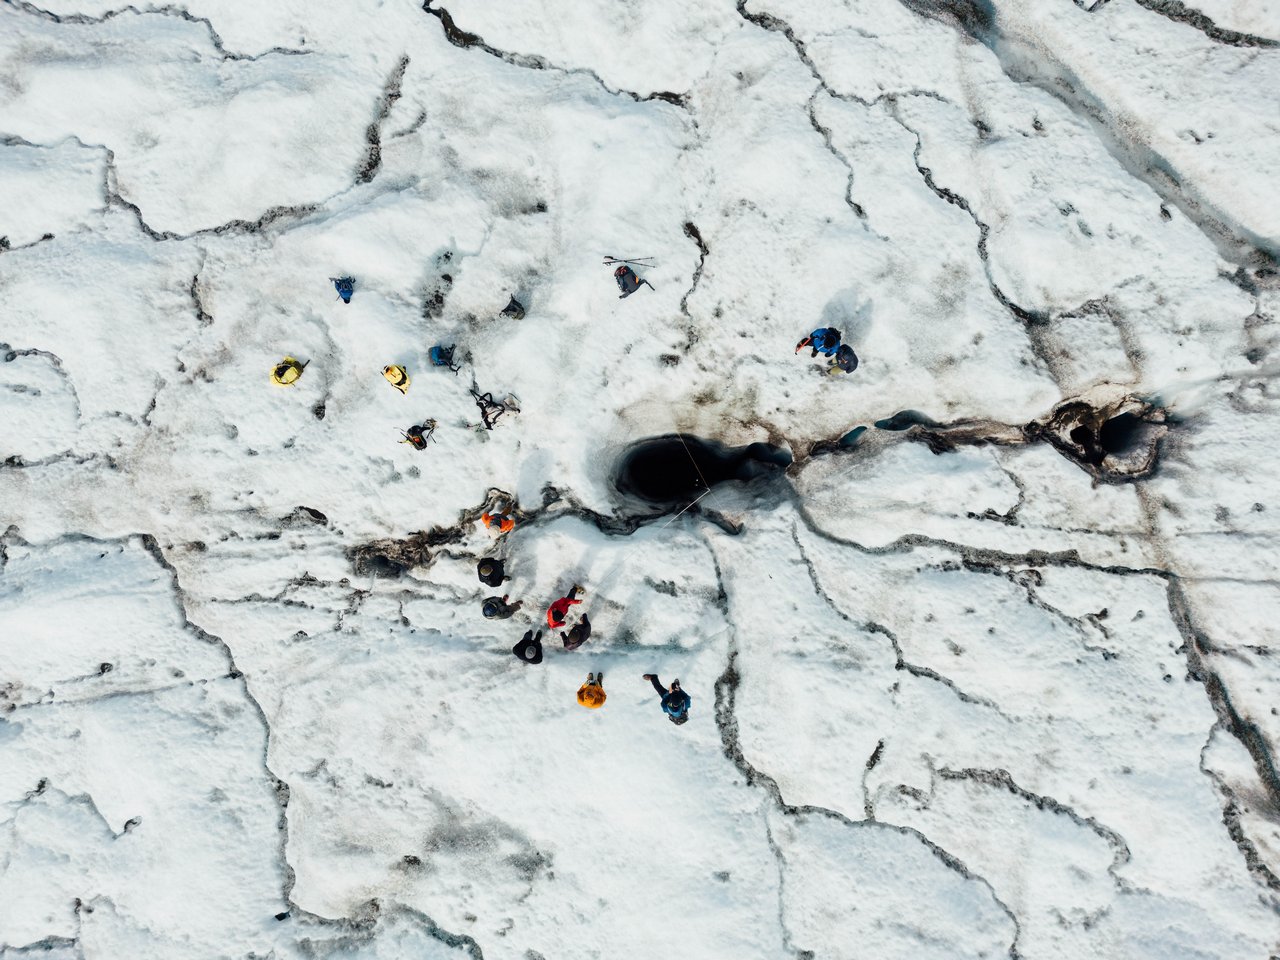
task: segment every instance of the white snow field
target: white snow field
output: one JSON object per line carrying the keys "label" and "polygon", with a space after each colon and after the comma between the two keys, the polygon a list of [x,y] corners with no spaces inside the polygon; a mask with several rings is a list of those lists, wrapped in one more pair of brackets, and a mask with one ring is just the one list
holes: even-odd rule
{"label": "white snow field", "polygon": [[[1280,953],[1280,391],[1280,4],[1272,0],[396,0],[209,0],[121,6],[111,0],[2,0],[0,26],[0,959],[487,958],[1274,960]],[[510,649],[575,582],[595,632],[571,653],[548,631],[542,664],[522,664]],[[794,343],[830,324],[861,357],[856,372],[834,375]],[[652,258],[646,289],[620,300],[607,256]],[[669,724],[646,672],[691,694],[688,724]],[[516,530],[495,543],[478,519],[499,501],[516,504]],[[719,483],[704,444],[720,444],[756,478]],[[469,388],[519,402],[486,431]],[[603,673],[607,704],[587,711],[574,696],[589,671]],[[480,600],[496,592],[524,602],[511,620],[484,620]],[[477,559],[500,555],[512,579],[496,590],[477,581]],[[396,441],[425,417],[439,424],[426,451]],[[433,344],[457,344],[458,375],[428,362]],[[307,364],[290,388],[268,376],[285,355]],[[382,379],[385,364],[408,368],[405,396]],[[356,278],[349,306],[330,279]],[[499,313],[514,294],[526,316]]]}

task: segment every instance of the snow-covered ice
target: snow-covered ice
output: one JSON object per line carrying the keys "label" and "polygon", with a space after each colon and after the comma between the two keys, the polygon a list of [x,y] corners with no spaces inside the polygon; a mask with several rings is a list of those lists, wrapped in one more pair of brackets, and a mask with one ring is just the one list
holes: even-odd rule
{"label": "snow-covered ice", "polygon": [[[5,0],[0,23],[0,958],[622,958],[639,956],[1267,960],[1280,955],[1280,573],[1277,557],[1280,330],[1280,5],[1262,0],[739,0],[307,2],[117,5],[108,0]],[[642,502],[616,484],[633,444],[670,436],[713,442],[755,479],[688,486],[662,505]],[[548,631],[543,664],[517,662],[510,647],[576,582],[594,634],[573,653]],[[833,324],[861,358],[854,374],[831,376],[794,343]],[[622,301],[602,255],[653,257],[648,287]],[[692,695],[689,723],[672,726],[643,674],[655,672]],[[479,517],[500,502],[516,503],[516,530],[495,544]],[[496,591],[477,582],[475,562],[498,552],[513,578]],[[588,671],[603,673],[607,704],[588,712],[574,698]],[[512,620],[484,620],[479,601],[496,592],[524,602]],[[516,406],[485,431],[469,388]],[[286,355],[307,364],[296,386],[273,386],[270,369]],[[425,452],[396,441],[428,417],[439,425]],[[456,343],[460,373],[429,365],[430,346]],[[405,396],[381,378],[387,363],[411,373]],[[330,279],[356,279],[346,306]],[[514,294],[527,315],[499,314]]]}

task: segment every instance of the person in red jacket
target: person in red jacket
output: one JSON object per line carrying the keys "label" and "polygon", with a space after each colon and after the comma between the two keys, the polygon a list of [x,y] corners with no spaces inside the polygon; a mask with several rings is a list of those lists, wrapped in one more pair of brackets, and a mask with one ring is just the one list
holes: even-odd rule
{"label": "person in red jacket", "polygon": [[575,584],[568,594],[553,602],[547,612],[547,621],[550,628],[555,630],[565,626],[567,611],[571,606],[583,602],[575,598],[583,589],[580,585]]}

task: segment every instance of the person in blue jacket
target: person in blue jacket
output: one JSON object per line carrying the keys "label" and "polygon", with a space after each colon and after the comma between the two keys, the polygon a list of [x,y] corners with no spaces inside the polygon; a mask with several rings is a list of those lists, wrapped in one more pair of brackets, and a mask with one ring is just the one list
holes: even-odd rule
{"label": "person in blue jacket", "polygon": [[337,293],[344,303],[349,304],[351,300],[354,290],[354,279],[350,277],[343,277],[339,278],[330,278],[334,284]]}
{"label": "person in blue jacket", "polygon": [[671,722],[678,725],[685,723],[688,719],[688,710],[691,703],[691,697],[682,690],[678,679],[673,681],[669,689],[663,686],[655,674],[645,674],[643,678],[650,681],[656,692],[662,697],[661,706]]}
{"label": "person in blue jacket", "polygon": [[841,334],[839,330],[833,327],[815,329],[810,335],[802,340],[796,345],[795,352],[797,353],[806,346],[811,347],[812,351],[811,356],[815,358],[820,351],[827,357],[834,357],[838,352],[841,341]]}

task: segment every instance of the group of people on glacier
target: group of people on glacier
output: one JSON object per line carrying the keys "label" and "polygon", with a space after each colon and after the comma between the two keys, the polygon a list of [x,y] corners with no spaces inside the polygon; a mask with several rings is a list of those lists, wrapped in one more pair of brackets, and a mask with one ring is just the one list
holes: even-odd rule
{"label": "group of people on glacier", "polygon": [[[593,627],[587,614],[583,611],[574,624],[569,626],[571,608],[584,603],[578,596],[586,591],[580,584],[574,584],[566,594],[553,601],[546,610],[545,618],[548,630],[559,631],[565,652],[575,651],[590,639]],[[678,678],[668,686],[662,685],[655,674],[644,674],[643,679],[651,683],[660,696],[662,710],[674,724],[683,724],[688,720],[691,697],[682,690]],[[494,538],[500,541],[515,528],[511,504],[502,504],[481,514],[481,522]],[[526,664],[534,665],[542,663],[544,656],[542,644],[543,630],[530,628],[512,648],[512,654]],[[577,692],[577,703],[589,709],[598,709],[604,705],[607,697],[603,687],[603,673],[592,671]],[[476,571],[478,579],[488,587],[499,588],[509,578],[505,561],[498,557],[486,556],[478,561]],[[486,596],[481,605],[482,615],[488,619],[509,619],[523,606],[522,599],[511,604],[509,594]]]}
{"label": "group of people on glacier", "polygon": [[[552,602],[546,613],[547,627],[559,631],[565,651],[575,651],[591,638],[592,626],[585,612],[566,630],[570,608],[583,602],[577,597],[585,588],[575,583],[566,595]],[[820,353],[830,361],[827,374],[851,373],[858,367],[858,358],[852,347],[843,342],[839,329],[822,326],[796,344],[796,354],[808,346],[814,359]],[[670,685],[663,685],[656,674],[646,673],[642,679],[649,681],[661,699],[661,707],[673,724],[684,724],[688,719],[691,700],[676,678]],[[605,265],[616,266],[614,277],[623,299],[639,291],[641,286],[654,287],[632,269],[652,266],[651,258],[620,259],[606,256]],[[513,396],[496,402],[490,393],[481,393],[473,382],[471,394],[480,410],[482,427],[491,430],[501,413],[519,411]],[[542,630],[529,629],[512,649],[513,655],[528,665],[543,662]],[[598,709],[606,703],[602,672],[592,671],[577,692],[577,702],[588,709]],[[511,603],[508,593],[484,598],[480,609],[486,619],[510,619],[522,608],[523,600]],[[505,505],[482,514],[481,521],[494,537],[501,539],[515,528],[511,505]],[[434,440],[437,421],[427,418],[402,430],[403,441],[421,452]],[[271,370],[271,379],[279,386],[293,386],[309,364],[287,355]],[[477,576],[484,585],[497,588],[508,579],[503,559],[485,556],[477,563]],[[447,368],[457,375],[462,366],[454,361],[455,344],[431,346],[428,356],[432,365]],[[387,364],[382,371],[384,379],[404,396],[412,384],[408,370],[401,364]],[[351,303],[357,281],[349,276],[330,278],[342,303]],[[524,318],[526,308],[513,296],[500,315],[517,320]]]}

